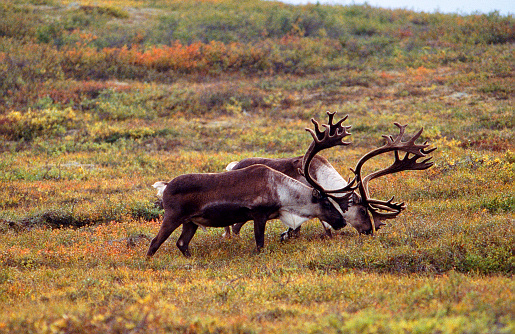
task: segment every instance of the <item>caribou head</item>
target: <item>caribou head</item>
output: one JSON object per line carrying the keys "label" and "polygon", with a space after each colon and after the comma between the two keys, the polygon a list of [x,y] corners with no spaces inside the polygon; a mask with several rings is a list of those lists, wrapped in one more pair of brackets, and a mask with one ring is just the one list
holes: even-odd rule
{"label": "caribou head", "polygon": [[[353,182],[357,184],[357,189],[360,195],[355,194],[357,201],[366,208],[372,217],[373,223],[370,230],[364,232],[368,234],[372,234],[382,226],[384,220],[396,218],[406,207],[405,202],[394,202],[394,196],[387,201],[375,199],[370,197],[369,188],[369,182],[374,179],[386,175],[408,170],[423,170],[432,166],[431,158],[426,156],[437,148],[430,148],[426,141],[422,144],[416,144],[415,142],[420,136],[423,131],[423,127],[414,135],[406,141],[402,141],[407,125],[394,124],[399,128],[399,132],[396,137],[383,135],[386,141],[384,145],[369,152],[360,158],[354,169],[351,169],[355,175]],[[362,168],[366,162],[372,158],[388,152],[394,152],[394,162],[389,166],[371,173],[363,177],[362,172]],[[404,156],[400,157],[400,152],[404,152]]]}

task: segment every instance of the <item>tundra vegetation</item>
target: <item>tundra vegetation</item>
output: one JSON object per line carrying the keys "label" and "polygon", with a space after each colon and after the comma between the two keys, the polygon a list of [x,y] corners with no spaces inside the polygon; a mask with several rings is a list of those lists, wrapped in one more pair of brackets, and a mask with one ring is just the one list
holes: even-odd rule
{"label": "tundra vegetation", "polygon": [[[515,18],[495,13],[465,15],[388,10],[367,6],[287,5],[274,1],[82,0],[4,0],[0,8],[0,332],[73,333],[183,332],[189,333],[512,333],[515,329],[514,239],[515,231],[515,112]],[[174,245],[181,231],[175,232],[150,262],[144,257],[152,235],[158,231],[162,211],[156,207],[152,183],[187,173],[223,171],[229,162],[253,156],[288,157],[303,154],[312,139],[305,131],[311,117],[324,120],[326,110],[349,115],[352,145],[323,152],[339,172],[346,177],[360,156],[385,142],[380,135],[397,133],[393,122],[409,123],[408,132],[424,127],[422,138],[437,147],[430,170],[403,172],[375,180],[370,186],[375,198],[405,200],[408,209],[373,236],[359,235],[349,226],[335,233],[333,238],[322,238],[319,222],[305,222],[300,238],[281,243],[278,236],[285,229],[278,220],[267,223],[265,249],[255,254],[252,224],[244,225],[240,238],[222,239],[223,228],[199,231],[191,244],[192,258],[184,258]],[[370,170],[382,168],[390,162],[383,158],[370,161]]]}

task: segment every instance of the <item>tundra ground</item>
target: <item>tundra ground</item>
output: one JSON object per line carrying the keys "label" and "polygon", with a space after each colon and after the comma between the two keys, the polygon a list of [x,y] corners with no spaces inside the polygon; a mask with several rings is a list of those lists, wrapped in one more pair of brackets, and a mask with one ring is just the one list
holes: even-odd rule
{"label": "tundra ground", "polygon": [[[179,332],[184,333],[510,333],[514,331],[515,206],[514,19],[493,14],[464,16],[383,10],[367,6],[329,7],[323,5],[294,7],[271,2],[206,1],[199,3],[217,14],[212,18],[189,1],[32,1],[12,0],[0,5],[0,71],[2,91],[0,109],[0,332],[67,333]],[[433,167],[426,171],[404,172],[372,181],[373,197],[405,201],[408,209],[373,236],[360,236],[349,226],[324,239],[319,221],[305,222],[299,238],[280,243],[279,237],[284,228],[279,221],[268,222],[264,251],[256,254],[252,223],[245,224],[240,238],[222,239],[223,228],[197,232],[190,245],[192,258],[184,258],[174,244],[181,231],[176,231],[150,261],[144,256],[159,227],[162,212],[155,204],[154,182],[193,172],[222,172],[229,162],[252,156],[285,157],[304,154],[312,137],[303,129],[310,126],[309,118],[325,120],[327,110],[349,115],[351,145],[322,153],[347,178],[360,156],[383,143],[381,135],[398,133],[392,122],[407,123],[410,135],[424,126],[423,138],[436,147]],[[367,168],[371,171],[391,163],[390,156],[372,160]],[[253,14],[243,17],[233,15],[242,11]]]}

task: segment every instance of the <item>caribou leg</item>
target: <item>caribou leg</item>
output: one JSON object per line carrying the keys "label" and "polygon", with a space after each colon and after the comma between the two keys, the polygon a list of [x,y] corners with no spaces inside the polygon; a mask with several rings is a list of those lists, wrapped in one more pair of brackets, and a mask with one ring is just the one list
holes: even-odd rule
{"label": "caribou leg", "polygon": [[290,228],[282,233],[281,232],[280,241],[283,242],[287,240],[287,239],[298,238],[300,235],[301,226],[300,226],[295,229],[291,228]]}
{"label": "caribou leg", "polygon": [[[282,233],[281,232],[280,241],[283,242],[287,240],[287,239],[298,238],[300,235],[301,226],[300,226],[295,229],[290,228]],[[326,237],[332,238],[332,232],[330,228],[326,226],[326,224],[322,221],[320,221],[325,231],[326,232],[320,236],[323,237],[321,238]]]}
{"label": "caribou leg", "polygon": [[240,233],[240,231],[242,227],[246,222],[244,223],[237,223],[232,225],[232,233],[236,236],[238,236]]}
{"label": "caribou leg", "polygon": [[159,231],[156,237],[152,240],[149,248],[147,253],[147,257],[152,257],[164,241],[170,236],[172,232],[176,229],[182,224],[181,220],[175,218],[173,214],[168,214],[167,215],[165,211],[165,215]]}
{"label": "caribou leg", "polygon": [[229,226],[224,227],[225,233],[224,231],[223,237],[230,238],[231,236],[231,227],[232,229],[232,234],[235,236],[239,236],[240,231],[242,227],[246,222],[242,223],[237,223],[232,225],[232,226],[233,227]]}
{"label": "caribou leg", "polygon": [[258,217],[254,218],[254,231],[257,249],[258,254],[260,251],[264,246],[264,240],[266,223],[267,217],[265,216],[261,216],[263,217]]}
{"label": "caribou leg", "polygon": [[231,228],[230,226],[226,226],[225,228],[224,226],[224,232],[222,236],[224,238],[231,238]]}
{"label": "caribou leg", "polygon": [[188,248],[191,240],[196,232],[199,226],[191,222],[183,223],[183,227],[182,232],[176,244],[179,249],[183,254],[186,257],[191,257],[191,255]]}
{"label": "caribou leg", "polygon": [[330,227],[327,226],[324,222],[320,220],[321,223],[325,231],[325,234],[322,234],[322,238],[327,237],[332,238],[333,236],[332,237],[332,232],[330,228]]}

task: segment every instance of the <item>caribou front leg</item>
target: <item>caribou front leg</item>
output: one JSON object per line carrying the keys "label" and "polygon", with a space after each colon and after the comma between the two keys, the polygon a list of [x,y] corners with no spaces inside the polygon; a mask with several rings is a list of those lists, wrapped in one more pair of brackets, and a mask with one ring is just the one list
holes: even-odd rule
{"label": "caribou front leg", "polygon": [[325,234],[322,234],[321,237],[323,238],[327,237],[331,238],[333,237],[331,229],[329,225],[324,222],[325,221],[320,220],[320,222],[322,225],[325,231]]}
{"label": "caribou front leg", "polygon": [[254,230],[256,245],[257,252],[259,253],[264,246],[264,240],[267,217],[263,216],[259,217],[254,218]]}
{"label": "caribou front leg", "polygon": [[225,228],[224,226],[224,232],[222,236],[224,238],[229,238],[227,239],[231,238],[231,228],[230,226],[226,226]]}
{"label": "caribou front leg", "polygon": [[152,240],[149,248],[147,252],[147,257],[152,257],[159,248],[164,241],[170,236],[173,231],[179,227],[182,223],[182,221],[178,219],[172,214],[166,214],[166,211],[159,231],[156,237]]}
{"label": "caribou front leg", "polygon": [[[300,235],[301,226],[298,227],[294,229],[290,227],[290,228],[282,233],[281,232],[280,241],[283,242],[289,239],[298,238]],[[333,234],[329,226],[328,228],[325,223],[322,221],[320,221],[325,231],[326,232],[320,236],[323,238],[327,237],[332,238]]]}

